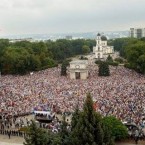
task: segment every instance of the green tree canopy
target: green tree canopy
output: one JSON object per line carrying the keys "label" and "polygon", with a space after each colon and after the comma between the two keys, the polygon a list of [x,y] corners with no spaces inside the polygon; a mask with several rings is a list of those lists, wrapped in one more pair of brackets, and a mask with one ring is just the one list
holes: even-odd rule
{"label": "green tree canopy", "polygon": [[68,61],[65,60],[65,62],[64,60],[61,66],[61,74],[62,76],[66,76],[67,75],[67,71]]}
{"label": "green tree canopy", "polygon": [[26,133],[28,134],[26,135],[24,145],[48,145],[49,141],[49,137],[47,132],[46,131],[46,130],[39,128],[33,120],[32,123],[29,128],[28,128]]}
{"label": "green tree canopy", "polygon": [[125,127],[122,122],[116,118],[112,116],[108,116],[110,117],[105,117],[103,118],[103,122],[104,126],[108,128],[110,132],[111,136],[115,138],[115,140],[119,140],[124,139],[128,136],[126,125]]}
{"label": "green tree canopy", "polygon": [[109,76],[110,74],[109,66],[107,62],[103,62],[103,61],[99,63],[99,71],[98,75],[101,76]]}
{"label": "green tree canopy", "polygon": [[133,38],[121,38],[119,39],[111,40],[111,44],[114,45],[114,49],[120,52],[120,55],[126,59],[127,60],[127,64],[124,65],[127,67],[133,69],[140,73],[145,74],[144,62],[145,48],[145,43],[144,38],[139,39]]}
{"label": "green tree canopy", "polygon": [[[94,144],[102,145],[103,141],[104,134],[103,133],[102,125],[101,120],[101,116],[95,112],[94,108],[93,107],[93,102],[90,94],[88,94],[86,100],[84,104],[83,110],[82,112],[78,112],[78,110],[76,110],[75,115],[72,119],[72,131],[71,133],[72,145],[96,145]],[[75,124],[76,122],[76,126]]]}
{"label": "green tree canopy", "polygon": [[84,44],[82,48],[83,54],[86,54],[90,52],[90,50],[89,46],[85,45]]}
{"label": "green tree canopy", "polygon": [[113,62],[113,59],[109,54],[106,61],[109,62]]}
{"label": "green tree canopy", "polygon": [[85,39],[69,40],[61,39],[54,42],[54,41],[49,40],[45,42],[30,42],[26,41],[14,42],[12,43],[8,41],[10,40],[4,39],[0,39],[0,71],[4,74],[23,74],[27,73],[31,71],[36,71],[49,68],[57,66],[58,63],[61,63],[66,59],[73,56],[78,55],[85,53],[88,53],[85,51],[89,48],[93,49],[92,48],[95,42],[95,40],[83,40]]}

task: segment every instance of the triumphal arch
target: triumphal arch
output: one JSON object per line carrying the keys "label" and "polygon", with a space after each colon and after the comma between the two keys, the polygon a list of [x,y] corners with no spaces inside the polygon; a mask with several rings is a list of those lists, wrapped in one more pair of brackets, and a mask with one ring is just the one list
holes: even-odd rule
{"label": "triumphal arch", "polygon": [[70,62],[70,66],[68,71],[69,73],[70,79],[87,79],[88,77],[88,60],[75,60]]}

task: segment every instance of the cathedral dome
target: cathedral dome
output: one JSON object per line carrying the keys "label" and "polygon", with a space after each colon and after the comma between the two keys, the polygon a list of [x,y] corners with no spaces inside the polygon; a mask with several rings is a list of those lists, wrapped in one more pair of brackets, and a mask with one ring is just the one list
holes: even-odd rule
{"label": "cathedral dome", "polygon": [[101,37],[102,42],[103,41],[107,41],[107,37],[103,35]]}
{"label": "cathedral dome", "polygon": [[100,32],[99,34],[98,32],[97,36],[101,36]]}

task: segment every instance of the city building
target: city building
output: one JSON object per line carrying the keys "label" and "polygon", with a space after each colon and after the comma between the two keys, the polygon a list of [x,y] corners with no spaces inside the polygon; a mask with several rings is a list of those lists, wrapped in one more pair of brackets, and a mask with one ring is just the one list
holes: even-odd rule
{"label": "city building", "polygon": [[72,40],[72,36],[71,35],[67,35],[66,37],[65,35],[65,39],[70,40]]}
{"label": "city building", "polygon": [[70,78],[71,79],[87,79],[88,77],[88,60],[75,60],[70,62],[70,66],[68,70]]}
{"label": "city building", "polygon": [[106,60],[106,59],[108,56],[109,54],[110,56],[114,54],[114,47],[112,46],[108,46],[107,43],[107,37],[103,35],[102,36],[99,32],[97,35],[96,42],[96,46],[93,47],[93,52],[95,55],[95,59],[102,59]]}
{"label": "city building", "polygon": [[130,37],[135,38],[140,38],[145,37],[145,28],[130,28]]}
{"label": "city building", "polygon": [[30,38],[21,38],[17,39],[9,39],[9,42],[13,43],[18,42],[26,41],[31,42],[36,42],[34,39]]}

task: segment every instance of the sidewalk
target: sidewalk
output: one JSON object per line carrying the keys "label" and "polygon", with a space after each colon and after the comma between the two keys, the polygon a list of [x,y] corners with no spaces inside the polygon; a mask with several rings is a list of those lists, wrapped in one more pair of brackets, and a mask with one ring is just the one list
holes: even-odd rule
{"label": "sidewalk", "polygon": [[[122,144],[122,143],[118,144],[115,145],[119,145],[137,145],[135,144],[125,143]],[[137,144],[138,145],[145,145],[143,144]]]}
{"label": "sidewalk", "polygon": [[0,145],[23,145],[24,139],[25,138],[21,137],[11,136],[9,140],[8,135],[0,135]]}
{"label": "sidewalk", "polygon": [[[0,145],[23,145],[24,139],[23,137],[11,136],[10,140],[8,137],[8,135],[0,135]],[[116,143],[116,145],[136,145],[135,142],[131,141],[127,143],[122,142],[120,143]],[[145,141],[140,141],[139,140],[138,145],[145,145]]]}
{"label": "sidewalk", "polygon": [[[116,145],[136,145],[134,141],[134,143],[129,142],[131,143],[116,143]],[[139,141],[137,145],[145,145],[145,142],[143,142]]]}
{"label": "sidewalk", "polygon": [[0,142],[0,145],[24,145],[22,144],[12,143]]}

